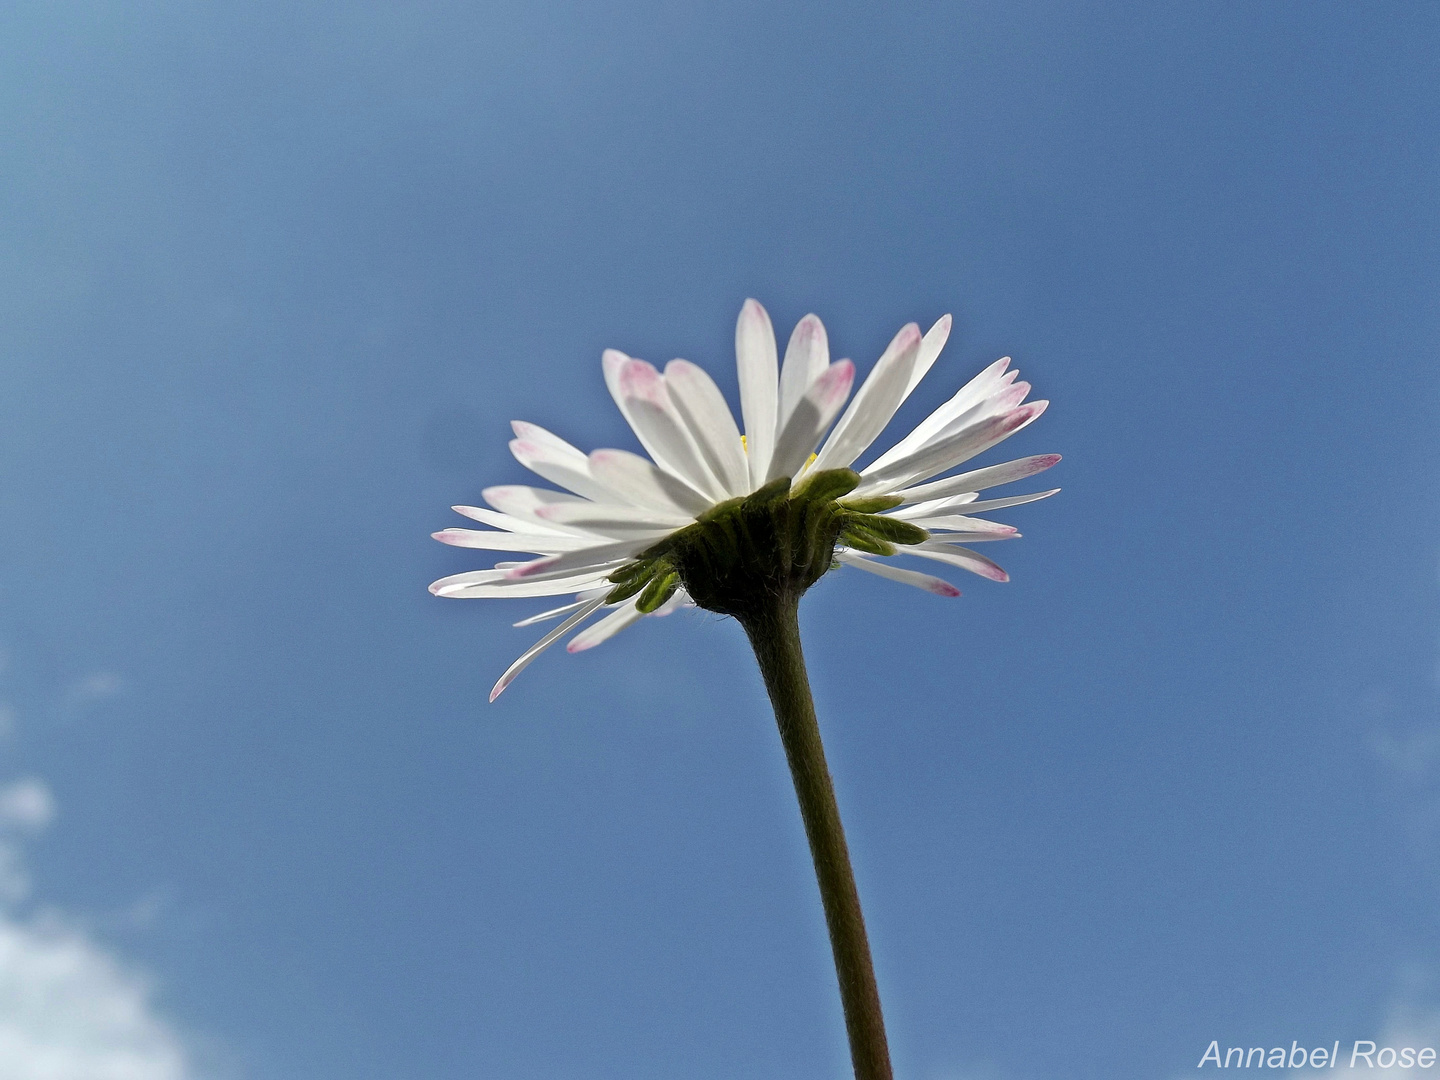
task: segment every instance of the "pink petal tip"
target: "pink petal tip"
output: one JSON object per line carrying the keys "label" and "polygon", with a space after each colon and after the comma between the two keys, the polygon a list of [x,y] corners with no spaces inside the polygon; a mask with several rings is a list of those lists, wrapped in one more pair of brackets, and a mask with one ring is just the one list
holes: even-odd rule
{"label": "pink petal tip", "polygon": [[554,557],[525,563],[507,570],[506,580],[519,580],[544,571],[554,564],[558,560]]}

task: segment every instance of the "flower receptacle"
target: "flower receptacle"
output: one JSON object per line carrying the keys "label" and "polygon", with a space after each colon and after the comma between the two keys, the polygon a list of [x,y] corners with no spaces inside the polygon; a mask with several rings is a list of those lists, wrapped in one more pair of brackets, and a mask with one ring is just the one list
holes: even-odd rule
{"label": "flower receptacle", "polygon": [[781,595],[797,598],[833,567],[836,543],[879,554],[895,554],[896,546],[921,542],[929,533],[907,522],[876,514],[895,505],[888,497],[842,501],[860,482],[859,474],[849,469],[834,469],[808,475],[797,486],[787,477],[774,480],[747,496],[717,504],[610,576],[615,587],[606,598],[612,604],[639,594],[637,609],[644,613],[658,609],[681,584],[699,607],[742,618]]}

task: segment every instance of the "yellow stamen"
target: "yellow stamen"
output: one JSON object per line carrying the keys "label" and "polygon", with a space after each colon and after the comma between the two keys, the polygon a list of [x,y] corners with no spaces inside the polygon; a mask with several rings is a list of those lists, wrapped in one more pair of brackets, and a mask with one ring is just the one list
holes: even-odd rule
{"label": "yellow stamen", "polygon": [[[812,452],[809,456],[805,464],[802,469],[807,468],[815,462],[818,458],[818,454]],[[740,437],[742,445],[742,449],[748,456],[748,445],[746,436],[743,433]]]}

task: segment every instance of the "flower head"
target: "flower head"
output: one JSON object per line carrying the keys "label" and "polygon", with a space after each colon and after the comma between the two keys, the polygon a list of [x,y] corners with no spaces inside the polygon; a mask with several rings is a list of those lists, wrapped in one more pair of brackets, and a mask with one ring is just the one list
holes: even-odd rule
{"label": "flower head", "polygon": [[675,359],[663,371],[611,349],[602,357],[606,385],[649,457],[607,448],[587,454],[537,425],[515,421],[511,451],[524,466],[565,491],[525,486],[490,487],[482,495],[491,508],[456,506],[455,511],[492,528],[442,530],[434,538],[451,545],[538,556],[443,578],[429,587],[436,596],[467,598],[573,595],[574,601],[520,621],[517,626],[565,617],[507,670],[492,690],[492,701],[541,651],[603,610],[607,613],[569,640],[568,652],[590,649],[647,615],[664,616],[684,605],[741,615],[751,597],[770,590],[802,592],[832,567],[849,566],[951,598],[960,592],[945,580],[891,562],[899,554],[955,566],[997,581],[1009,580],[1001,568],[966,544],[1019,537],[1016,529],[974,515],[1048,497],[1057,490],[982,501],[979,492],[1049,469],[1060,455],[1038,455],[940,478],[1032,422],[1048,402],[1024,402],[1030,388],[1002,358],[978,374],[901,441],[858,471],[852,470],[937,358],[951,330],[947,315],[923,334],[912,322],[896,335],[852,400],[854,366],[848,359],[830,363],[825,327],[811,314],[797,324],[780,365],[771,321],[759,302],[748,300],[737,322],[736,346],[744,437],[717,386],[700,367]]}

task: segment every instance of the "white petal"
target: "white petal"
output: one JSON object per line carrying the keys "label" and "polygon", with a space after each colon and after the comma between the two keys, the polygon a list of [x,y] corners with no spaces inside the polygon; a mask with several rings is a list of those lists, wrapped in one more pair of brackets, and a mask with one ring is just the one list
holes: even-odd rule
{"label": "white petal", "polygon": [[854,551],[842,550],[835,556],[840,562],[885,578],[923,589],[936,595],[947,597],[957,597],[962,594],[956,587],[940,578],[919,572],[897,567]]}
{"label": "white petal", "polygon": [[451,508],[456,512],[473,520],[513,532],[536,533],[571,536],[576,534],[577,530],[554,526],[529,518],[517,517],[504,513],[479,507],[458,505]]}
{"label": "white petal", "polygon": [[1062,457],[1056,453],[1032,456],[979,469],[895,492],[909,502],[934,499],[961,492],[976,492],[1011,482],[1046,470],[1060,461]]}
{"label": "white petal", "polygon": [[825,372],[829,365],[829,352],[827,335],[821,320],[813,314],[807,314],[796,326],[789,341],[779,379],[779,398],[776,430],[783,431],[794,409],[816,380]]}
{"label": "white petal", "polygon": [[526,521],[540,522],[535,512],[539,507],[565,503],[586,504],[590,501],[569,493],[523,485],[499,485],[485,488],[482,492],[484,499],[497,510]]}
{"label": "white petal", "polygon": [[889,512],[889,516],[897,517],[903,520],[913,520],[947,511],[962,509],[968,510],[978,497],[978,493],[971,491],[949,498],[933,499],[910,505],[906,505]]}
{"label": "white petal", "polygon": [[1001,416],[991,417],[926,447],[914,454],[897,460],[878,470],[872,466],[861,472],[864,480],[857,494],[903,486],[948,470],[981,453],[1023,428],[1043,413],[1048,401],[1038,401],[1020,406]]}
{"label": "white petal", "polygon": [[708,374],[696,365],[677,358],[665,367],[665,381],[677,413],[684,419],[701,455],[724,488],[727,498],[742,495],[750,490],[747,459],[733,416],[720,391]]}
{"label": "white petal", "polygon": [[591,625],[571,640],[567,645],[567,652],[576,653],[587,650],[603,642],[644,617],[636,608],[640,597],[636,596],[620,605],[617,609],[598,622]]}
{"label": "white petal", "polygon": [[516,533],[494,530],[473,530],[453,528],[433,533],[432,538],[448,545],[465,548],[515,552],[531,552],[544,555],[553,555],[595,547],[598,537],[564,536],[552,534],[536,534]]}
{"label": "white petal", "polygon": [[794,408],[777,441],[767,480],[798,476],[821,437],[832,422],[848,396],[854,375],[854,365],[848,360],[841,360],[827,369],[811,386]]}
{"label": "white petal", "polygon": [[771,320],[763,307],[754,299],[747,299],[738,318],[736,330],[736,349],[742,413],[745,429],[750,489],[759,489],[767,474],[776,435],[778,384],[777,350]]}
{"label": "white petal", "polygon": [[976,502],[965,507],[967,511],[976,513],[996,510],[1025,504],[1041,500],[1052,496],[1062,490],[1057,488],[1042,492],[1019,496]]}
{"label": "white petal", "polygon": [[1024,401],[1031,388],[1029,382],[1019,381],[1002,389],[948,422],[938,431],[926,440],[922,447],[931,446],[987,419],[1010,412]]}
{"label": "white petal", "polygon": [[1017,531],[1003,534],[960,531],[932,531],[930,538],[938,542],[949,542],[957,544],[968,544],[992,542],[1021,538],[1023,534]]}
{"label": "white petal", "polygon": [[555,641],[587,618],[604,603],[603,596],[590,601],[572,616],[548,633],[532,646],[511,665],[496,683],[490,694],[489,700],[493,702],[524,668]]}
{"label": "white petal", "polygon": [[967,542],[983,538],[1008,539],[1018,535],[1018,530],[1011,526],[978,518],[956,515],[935,515],[926,518],[910,519],[912,523],[929,531],[942,530],[967,533]]}
{"label": "white petal", "polygon": [[723,489],[701,457],[689,434],[688,427],[675,410],[663,379],[653,366],[643,361],[628,359],[617,365],[606,364],[607,381],[611,384],[612,395],[643,446],[657,465],[714,502],[726,497]]}
{"label": "white petal", "polygon": [[862,386],[821,450],[812,468],[816,471],[848,467],[864,452],[887,425],[905,398],[922,339],[917,324],[911,323],[902,328],[892,341]]}
{"label": "white petal", "polygon": [[1011,358],[1005,357],[993,363],[972,379],[924,420],[908,435],[874,462],[872,468],[883,467],[891,461],[914,452],[921,448],[948,424],[1002,389],[1018,375],[1018,371],[1005,374]]}
{"label": "white petal", "polygon": [[651,542],[643,537],[605,543],[575,551],[526,562],[506,572],[511,580],[541,579],[576,573],[592,568],[596,570],[625,560],[647,547]]}
{"label": "white petal", "polygon": [[[533,615],[512,624],[516,628],[524,627],[546,621],[571,612],[583,606],[596,597],[592,592],[587,592],[574,602]],[[602,595],[609,592],[609,588],[598,591]]]}
{"label": "white petal", "polygon": [[904,395],[907,399],[909,395],[928,372],[946,343],[951,332],[952,320],[951,315],[945,314],[924,335],[910,379]]}
{"label": "white petal", "polygon": [[520,463],[538,475],[579,495],[602,502],[616,501],[617,495],[591,475],[589,462],[583,454],[577,458],[554,447],[546,442],[526,437],[513,440],[509,443],[512,453]]}
{"label": "white petal", "polygon": [[538,508],[535,512],[544,521],[590,528],[599,523],[621,523],[654,530],[669,531],[688,525],[694,518],[679,514],[667,514],[646,508],[628,505],[587,502],[571,504],[560,504]]}
{"label": "white petal", "polygon": [[653,510],[665,515],[682,517],[688,520],[714,504],[673,477],[659,469],[646,459],[623,450],[602,449],[592,452],[589,459],[590,474],[613,494],[608,498],[595,500],[599,502],[629,504]]}
{"label": "white petal", "polygon": [[595,587],[614,569],[613,565],[599,569],[587,568],[567,577],[549,578],[539,581],[514,581],[507,576],[511,566],[500,564],[493,570],[472,571],[443,578],[432,583],[428,589],[432,594],[446,598],[517,598],[560,595]]}
{"label": "white petal", "polygon": [[957,545],[939,543],[933,540],[904,547],[901,553],[921,557],[959,567],[995,581],[1004,582],[1010,581],[1008,574],[996,564],[984,556],[967,548]]}
{"label": "white petal", "polygon": [[583,458],[586,454],[562,438],[535,424],[524,421],[512,421],[511,426],[516,438],[523,439],[545,445],[559,455],[574,458]]}
{"label": "white petal", "polygon": [[619,350],[606,348],[602,353],[602,372],[607,388],[623,413],[624,408],[619,391],[619,374],[624,365],[633,359]]}
{"label": "white petal", "polygon": [[653,543],[677,531],[671,526],[656,526],[627,520],[623,518],[607,519],[598,516],[586,526],[589,535],[597,539],[611,540],[640,539]]}

